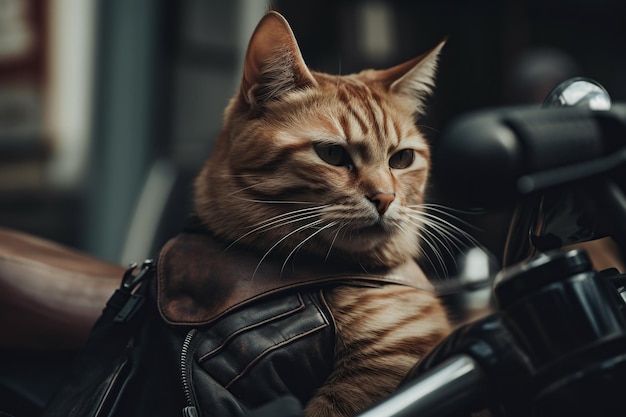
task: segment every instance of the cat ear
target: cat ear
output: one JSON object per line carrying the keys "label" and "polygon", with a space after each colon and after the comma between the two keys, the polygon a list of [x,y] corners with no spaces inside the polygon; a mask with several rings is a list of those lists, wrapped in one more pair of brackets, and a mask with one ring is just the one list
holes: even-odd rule
{"label": "cat ear", "polygon": [[379,79],[385,80],[389,85],[389,91],[394,94],[397,94],[413,101],[414,108],[416,113],[423,113],[424,110],[425,100],[433,91],[438,60],[440,52],[446,42],[445,39],[433,49],[415,58],[397,66],[379,72]]}
{"label": "cat ear", "polygon": [[245,57],[241,91],[242,98],[252,107],[259,106],[269,101],[274,100],[294,90],[317,84],[304,61],[294,35],[288,23],[284,17],[275,11],[270,11],[262,18],[251,37]]}

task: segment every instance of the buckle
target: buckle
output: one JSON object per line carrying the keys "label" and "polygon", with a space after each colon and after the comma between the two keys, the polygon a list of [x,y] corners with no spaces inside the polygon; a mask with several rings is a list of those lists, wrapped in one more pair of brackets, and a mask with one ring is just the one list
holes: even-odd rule
{"label": "buckle", "polygon": [[122,283],[120,289],[126,290],[132,292],[154,267],[154,262],[152,259],[148,259],[143,262],[141,267],[135,275],[134,273],[139,265],[136,263],[131,263],[129,268],[126,271],[122,279]]}

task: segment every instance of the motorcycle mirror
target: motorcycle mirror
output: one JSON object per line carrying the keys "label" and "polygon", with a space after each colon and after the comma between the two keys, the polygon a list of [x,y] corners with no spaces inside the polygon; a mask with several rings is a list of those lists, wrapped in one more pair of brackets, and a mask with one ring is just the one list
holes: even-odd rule
{"label": "motorcycle mirror", "polygon": [[577,107],[588,108],[592,110],[609,110],[611,106],[611,99],[605,88],[600,84],[594,80],[583,77],[577,77],[566,80],[555,87],[547,96],[542,105],[543,108],[566,107]]}

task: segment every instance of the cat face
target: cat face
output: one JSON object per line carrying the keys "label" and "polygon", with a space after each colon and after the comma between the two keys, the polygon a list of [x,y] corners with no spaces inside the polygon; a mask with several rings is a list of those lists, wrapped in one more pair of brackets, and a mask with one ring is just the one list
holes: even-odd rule
{"label": "cat face", "polygon": [[420,206],[423,202],[430,161],[428,146],[415,124],[415,118],[423,109],[423,100],[431,91],[437,55],[443,44],[431,52],[396,67],[381,71],[369,70],[346,76],[337,76],[310,71],[306,66],[287,22],[278,13],[270,12],[260,22],[248,46],[240,91],[231,101],[225,112],[224,126],[213,153],[197,179],[195,193],[197,215],[208,227],[224,238],[254,246],[265,253],[282,253],[286,261],[300,251],[317,257],[348,260],[368,266],[393,266],[419,254]]}

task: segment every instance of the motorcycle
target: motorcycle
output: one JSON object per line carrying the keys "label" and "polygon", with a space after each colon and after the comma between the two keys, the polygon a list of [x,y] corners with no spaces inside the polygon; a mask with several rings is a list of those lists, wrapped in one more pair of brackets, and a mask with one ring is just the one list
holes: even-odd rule
{"label": "motorcycle", "polygon": [[[414,367],[396,392],[386,400],[361,413],[360,417],[453,416],[487,412],[496,416],[600,415],[605,416],[624,415],[620,394],[626,378],[626,277],[615,267],[598,271],[584,249],[562,249],[586,241],[613,238],[622,256],[626,248],[626,204],[624,167],[626,163],[626,104],[611,104],[607,92],[593,80],[573,79],[556,88],[540,109],[519,107],[478,112],[458,119],[442,134],[435,157],[438,164],[451,167],[441,179],[442,186],[454,191],[458,205],[488,207],[507,205],[515,206],[500,272],[478,281],[461,276],[442,285],[446,293],[489,291],[493,307],[489,314],[461,325]],[[65,251],[56,252],[43,242],[34,242],[41,257],[34,261],[46,264],[54,259],[58,268],[67,268],[67,261],[74,260],[77,273],[96,274],[101,278],[87,280],[88,306],[100,306],[117,286],[123,269]],[[40,381],[39,394],[34,387],[10,388],[16,382],[0,370],[0,410],[20,417],[37,416],[56,380]],[[96,312],[83,306],[83,314],[72,315],[76,299],[67,304],[68,317],[82,316],[81,328],[55,340],[68,353],[60,368],[70,362]],[[291,399],[284,398],[250,414],[254,416],[301,416],[301,407]],[[19,349],[9,348],[1,357],[19,354]],[[59,274],[65,286],[73,289],[75,285]],[[31,323],[43,327],[33,313]],[[45,350],[40,363],[49,365]],[[25,270],[15,269],[12,276]],[[33,364],[31,357],[23,362]]]}

